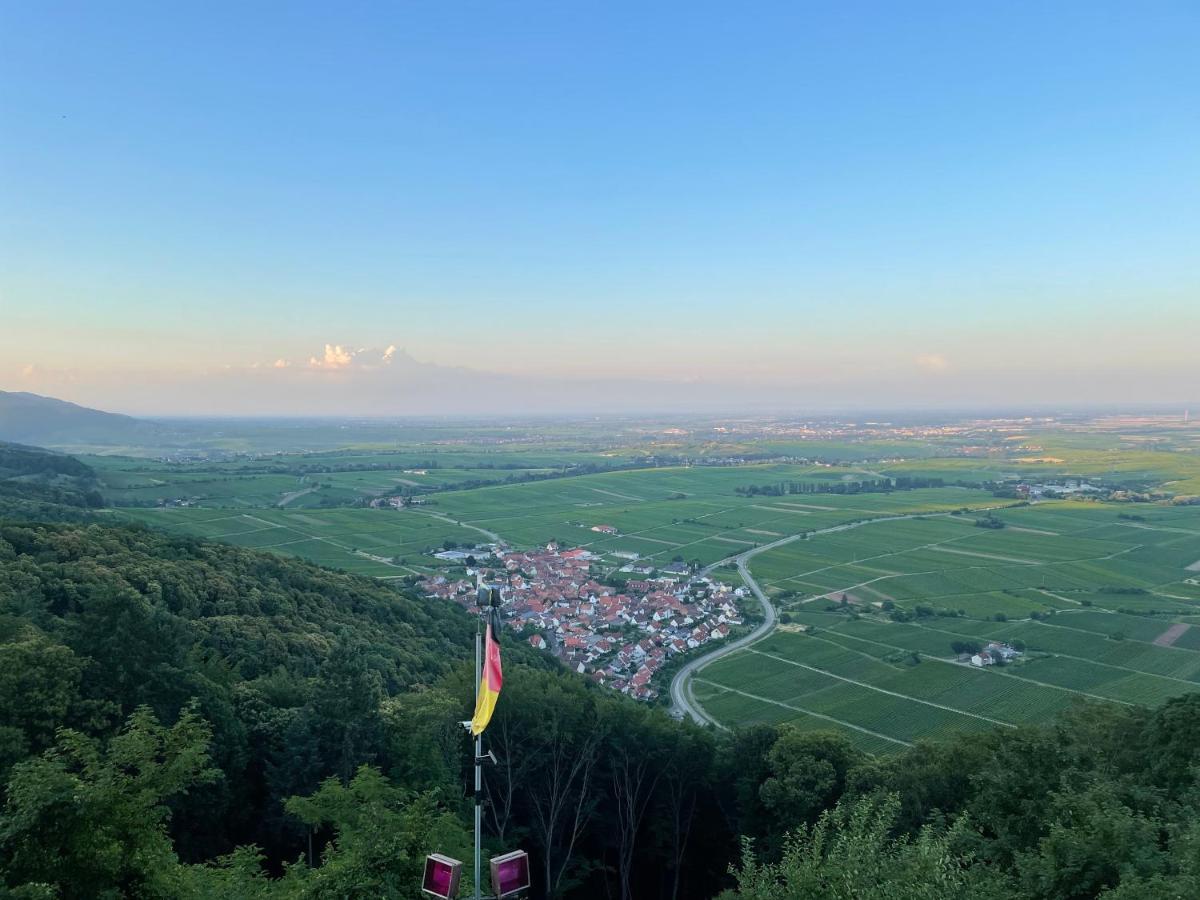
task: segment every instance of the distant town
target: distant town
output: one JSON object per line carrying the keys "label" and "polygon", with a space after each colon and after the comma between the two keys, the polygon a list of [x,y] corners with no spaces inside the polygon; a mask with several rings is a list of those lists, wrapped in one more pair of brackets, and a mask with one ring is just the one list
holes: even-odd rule
{"label": "distant town", "polygon": [[421,583],[427,595],[457,602],[471,612],[477,612],[477,581],[501,584],[504,615],[533,647],[553,654],[569,667],[601,684],[643,701],[654,701],[660,694],[654,678],[673,658],[714,641],[724,640],[744,621],[738,605],[744,591],[693,571],[681,561],[657,569],[632,563],[621,568],[622,574],[631,576],[621,588],[599,582],[591,566],[598,557],[584,548],[562,549],[554,542],[538,550],[514,551],[489,545],[471,550],[450,550],[437,554],[445,559],[467,563],[467,577],[452,579],[440,574]]}

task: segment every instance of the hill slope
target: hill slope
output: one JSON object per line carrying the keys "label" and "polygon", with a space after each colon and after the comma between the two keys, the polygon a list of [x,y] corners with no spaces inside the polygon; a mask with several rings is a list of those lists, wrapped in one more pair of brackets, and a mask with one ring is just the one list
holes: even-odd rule
{"label": "hill slope", "polygon": [[0,392],[0,440],[37,445],[62,446],[121,444],[134,443],[155,435],[159,427],[152,423],[126,416],[83,407],[73,403],[26,392]]}
{"label": "hill slope", "polygon": [[96,474],[90,467],[71,456],[24,445],[0,442],[0,518],[14,518],[44,521],[78,520],[86,517],[86,509],[103,505],[103,499],[96,490]]}
{"label": "hill slope", "polygon": [[[377,761],[386,750],[379,720],[380,701],[430,685],[471,658],[474,624],[457,606],[431,603],[376,581],[222,544],[175,538],[143,529],[92,524],[42,524],[0,520],[0,689],[0,784],[16,764],[47,749],[63,725],[106,740],[140,706],[148,707],[162,722],[175,722],[190,701],[213,727],[212,756],[221,773],[219,784],[176,808],[175,836],[183,853],[194,860],[251,840],[275,852],[289,834],[281,804],[288,795],[310,791],[329,774],[349,775],[359,763]],[[509,660],[542,662],[524,647],[509,646]]]}

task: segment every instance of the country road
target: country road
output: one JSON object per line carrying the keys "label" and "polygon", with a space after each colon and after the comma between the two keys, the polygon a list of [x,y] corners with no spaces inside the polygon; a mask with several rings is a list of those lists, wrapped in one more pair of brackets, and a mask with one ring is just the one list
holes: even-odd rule
{"label": "country road", "polygon": [[319,486],[313,486],[295,491],[283,494],[281,498],[276,504],[277,509],[286,507],[295,500],[301,497],[319,490]]}
{"label": "country road", "polygon": [[456,520],[446,515],[428,510],[417,510],[421,513],[432,517],[447,523],[456,525],[460,527],[478,532],[489,538],[493,542],[499,544],[505,543],[498,533],[478,526],[469,524],[463,521]]}
{"label": "country road", "polygon": [[749,572],[745,561],[753,554],[800,538],[796,535],[775,543],[749,551],[735,558],[740,575],[762,605],[764,616],[764,621],[749,634],[685,664],[671,681],[670,688],[672,714],[681,718],[686,714],[700,724],[724,728],[720,723],[708,716],[691,697],[691,677],[714,660],[748,645],[768,635],[775,628],[776,616],[774,607]]}
{"label": "country road", "polygon": [[[743,580],[763,607],[764,619],[751,633],[687,663],[674,676],[670,684],[671,714],[680,718],[687,715],[700,724],[725,728],[704,711],[692,695],[690,686],[692,677],[712,662],[764,638],[775,629],[777,618],[774,606],[750,573],[747,563],[754,556],[801,539],[804,533],[788,536],[716,562],[703,569],[701,574],[708,574],[716,568],[729,563],[735,563]],[[950,513],[913,513],[882,517],[847,523],[809,532],[810,535],[835,533],[877,523],[918,518],[942,517]]]}

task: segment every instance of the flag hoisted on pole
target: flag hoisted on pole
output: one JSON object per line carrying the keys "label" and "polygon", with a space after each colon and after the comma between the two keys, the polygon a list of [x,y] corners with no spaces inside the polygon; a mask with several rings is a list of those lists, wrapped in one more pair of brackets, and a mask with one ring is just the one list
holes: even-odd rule
{"label": "flag hoisted on pole", "polygon": [[480,634],[476,631],[476,706],[472,720],[462,723],[468,727],[474,739],[475,766],[474,771],[475,804],[474,823],[474,900],[481,900],[482,836],[482,773],[483,751],[482,734],[493,716],[502,683],[502,675],[498,639],[500,628],[500,588],[487,587],[479,584],[477,601],[486,625],[485,650],[481,655]]}
{"label": "flag hoisted on pole", "polygon": [[477,737],[485,730],[493,715],[502,685],[502,670],[498,640],[499,612],[495,606],[489,606],[485,612],[486,625],[481,675],[479,679],[475,710],[471,722],[471,733]]}

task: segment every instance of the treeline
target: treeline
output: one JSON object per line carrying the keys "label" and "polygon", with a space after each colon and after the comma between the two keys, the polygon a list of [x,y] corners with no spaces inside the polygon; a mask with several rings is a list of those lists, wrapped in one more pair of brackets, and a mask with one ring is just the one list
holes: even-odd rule
{"label": "treeline", "polygon": [[87,510],[103,506],[103,499],[97,490],[95,472],[87,465],[72,457],[18,444],[0,443],[0,516],[47,521],[70,521],[84,519]]}
{"label": "treeline", "polygon": [[74,521],[84,517],[87,510],[101,508],[104,504],[103,498],[94,488],[72,484],[33,484],[29,482],[16,480],[0,480],[0,514],[44,521]]}
{"label": "treeline", "polygon": [[[104,742],[143,706],[161,723],[175,723],[189,703],[212,730],[210,754],[222,777],[202,793],[177,801],[172,829],[182,858],[196,861],[250,842],[261,846],[274,864],[290,856],[298,834],[281,807],[288,796],[311,791],[330,774],[348,778],[359,765],[385,759],[382,701],[435,682],[471,655],[471,622],[450,604],[430,604],[373,581],[223,545],[173,538],[133,527],[2,524],[0,538],[0,683],[12,688],[1,691],[0,777],[21,760],[52,748],[56,729],[66,726]],[[537,664],[542,658],[514,647],[514,655]]]}
{"label": "treeline", "polygon": [[[958,898],[1188,898],[1200,895],[1200,813],[1196,807],[1200,696],[1176,698],[1157,711],[1098,704],[1081,705],[1048,726],[996,730],[914,747],[891,757],[873,760],[840,735],[764,725],[729,734],[682,724],[564,673],[512,665],[487,744],[499,761],[487,770],[487,853],[520,846],[531,852],[537,897],[724,898],[731,900]],[[283,800],[279,813],[295,834],[285,853],[244,846],[215,860],[189,862],[186,829],[203,797],[230,777],[217,760],[217,731],[188,705],[168,728],[146,709],[136,709],[122,729],[104,738],[60,730],[53,750],[12,767],[0,836],[5,879],[23,897],[415,897],[421,857],[431,849],[469,857],[464,740],[456,722],[468,699],[471,677],[464,669],[431,688],[379,700],[377,757]]]}
{"label": "treeline", "polygon": [[[824,809],[784,841],[782,862],[759,865],[757,858],[774,859],[771,847],[753,848],[740,869],[738,898],[832,897],[837,898],[1103,898],[1110,900],[1159,900],[1200,896],[1200,814],[1197,803],[1200,723],[1200,694],[1170,700],[1158,710],[1097,704],[1080,705],[1047,726],[993,731],[938,744],[921,744],[892,758],[852,763],[839,794],[836,777],[820,778],[820,760],[796,768],[794,785],[832,784],[821,801]],[[778,742],[812,738],[784,736]]]}
{"label": "treeline", "polygon": [[844,482],[789,481],[763,485],[740,486],[735,488],[735,493],[742,496],[781,496],[797,494],[840,494],[885,493],[926,488],[937,488],[946,486],[944,479],[939,478],[905,477],[870,479],[860,481]]}
{"label": "treeline", "polygon": [[61,475],[79,479],[94,480],[95,474],[92,468],[73,457],[19,444],[0,442],[0,477],[8,477],[34,475],[43,475],[48,476]]}

